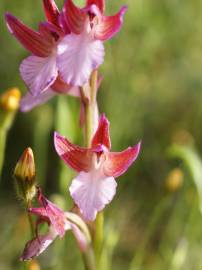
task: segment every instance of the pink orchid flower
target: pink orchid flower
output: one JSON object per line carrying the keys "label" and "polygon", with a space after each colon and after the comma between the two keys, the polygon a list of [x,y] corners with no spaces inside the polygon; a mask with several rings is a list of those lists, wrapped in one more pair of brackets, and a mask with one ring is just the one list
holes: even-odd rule
{"label": "pink orchid flower", "polygon": [[122,7],[120,11],[115,16],[104,16],[104,0],[87,0],[85,8],[79,8],[75,6],[72,0],[67,0],[64,5],[62,13],[63,13],[64,19],[69,27],[71,33],[65,36],[58,44],[58,55],[57,62],[60,74],[63,81],[69,84],[80,86],[87,82],[93,70],[98,68],[104,62],[104,49],[103,42],[113,37],[120,29],[123,22],[123,15],[127,9],[126,6]]}
{"label": "pink orchid flower", "polygon": [[18,40],[32,55],[26,58],[20,66],[20,73],[22,78],[31,91],[22,99],[21,106],[21,111],[28,111],[40,104],[44,103],[57,94],[62,93],[66,93],[75,96],[80,96],[79,87],[87,83],[93,70],[97,68],[102,64],[104,57],[104,49],[103,42],[113,36],[120,30],[123,20],[123,16],[127,8],[123,6],[117,15],[113,16],[104,16],[104,1],[100,0],[88,0],[84,8],[80,9],[73,4],[72,0],[67,0],[61,12],[59,12],[54,0],[43,0],[46,17],[47,21],[39,24],[39,31],[34,31],[25,25],[15,17],[8,13],[5,15],[7,24],[9,30]]}
{"label": "pink orchid flower", "polygon": [[111,145],[109,133],[109,122],[103,113],[100,118],[99,125],[92,139],[91,148],[86,148],[80,147],[71,143],[65,138],[56,133],[54,139],[56,151],[63,161],[73,169],[79,173],[77,177],[73,179],[69,189],[72,197],[74,201],[79,208],[81,213],[85,219],[93,221],[96,218],[97,212],[101,211],[105,206],[111,202],[116,192],[117,183],[114,179],[123,174],[136,159],[140,150],[140,143],[121,152],[110,152]]}
{"label": "pink orchid flower", "polygon": [[[79,219],[77,215],[68,212],[64,212],[54,204],[45,198],[42,194],[40,189],[38,187],[38,201],[41,207],[35,208],[29,208],[29,212],[36,215],[38,218],[36,222],[36,237],[28,242],[25,247],[23,253],[20,258],[22,260],[28,260],[38,256],[44,251],[48,248],[48,247],[55,239],[58,235],[61,239],[67,230],[72,230],[78,243],[81,250],[83,251],[87,248],[88,242],[87,238],[77,225],[72,222],[68,220],[68,216],[75,215]],[[45,222],[48,224],[49,229],[47,233],[43,235],[38,235],[38,225]]]}
{"label": "pink orchid flower", "polygon": [[57,43],[67,34],[71,32],[65,23],[64,23],[56,5],[53,0],[43,0],[47,22],[40,23],[39,26],[38,31],[34,31],[25,25],[15,17],[7,12],[5,16],[7,24],[9,30],[16,38],[32,55],[23,60],[20,66],[20,73],[22,78],[31,91],[21,99],[21,111],[28,111],[36,106],[44,103],[57,94],[66,93],[75,96],[80,96],[78,87],[74,87],[63,82],[60,78],[56,61],[57,53]]}

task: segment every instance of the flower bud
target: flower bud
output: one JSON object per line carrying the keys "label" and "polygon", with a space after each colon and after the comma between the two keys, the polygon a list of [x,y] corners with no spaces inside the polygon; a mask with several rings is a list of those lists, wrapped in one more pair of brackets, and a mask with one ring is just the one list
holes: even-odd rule
{"label": "flower bud", "polygon": [[20,100],[21,96],[21,94],[18,88],[11,88],[4,92],[0,97],[0,106],[3,110],[8,111],[14,111],[18,109],[19,107]]}
{"label": "flower bud", "polygon": [[17,190],[20,197],[27,201],[31,201],[35,195],[36,194],[35,179],[35,173],[36,175],[35,169],[35,165],[33,152],[31,148],[27,148],[24,152],[16,165],[14,172],[14,174],[17,184]]}
{"label": "flower bud", "polygon": [[168,175],[165,182],[165,186],[167,190],[171,192],[175,192],[179,190],[182,187],[184,178],[183,171],[181,169],[177,168],[176,168],[172,170]]}
{"label": "flower bud", "polygon": [[35,260],[31,260],[33,261],[30,261],[28,266],[28,270],[40,270],[41,269],[39,263]]}

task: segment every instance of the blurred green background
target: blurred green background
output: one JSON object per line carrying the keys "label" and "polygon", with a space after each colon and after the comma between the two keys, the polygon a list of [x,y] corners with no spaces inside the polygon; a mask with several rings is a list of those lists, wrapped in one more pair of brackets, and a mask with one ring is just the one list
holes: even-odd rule
{"label": "blurred green background", "polygon": [[[118,192],[113,202],[106,209],[106,246],[104,252],[109,262],[103,260],[103,269],[130,270],[198,270],[202,269],[202,217],[201,212],[202,180],[202,127],[202,1],[174,0],[128,0],[123,1],[107,0],[107,14],[114,14],[122,4],[128,4],[129,8],[126,14],[122,30],[114,39],[106,43],[106,56],[101,71],[104,77],[98,97],[101,112],[105,112],[111,123],[112,150],[121,150],[142,140],[142,148],[139,158],[126,174],[118,179]],[[66,189],[73,173],[58,159],[53,146],[53,131],[57,130],[77,143],[82,143],[82,133],[78,126],[79,120],[79,101],[73,98],[61,96],[27,114],[18,113],[7,139],[5,161],[0,186],[0,270],[24,269],[24,265],[17,260],[29,236],[29,230],[22,204],[16,196],[13,182],[12,173],[16,162],[25,148],[29,146],[34,150],[37,167],[37,179],[39,184],[43,186],[46,194],[69,209],[73,206]],[[0,94],[9,87],[18,86],[24,94],[26,88],[19,76],[19,64],[28,54],[8,32],[4,20],[4,11],[9,11],[29,25],[36,29],[38,22],[44,20],[41,0],[0,0],[1,45],[0,62]],[[82,261],[70,232],[63,241],[57,240],[40,259],[41,269],[59,270],[68,269],[83,270]],[[61,8],[63,0],[57,1]],[[82,0],[76,2],[82,5]]]}

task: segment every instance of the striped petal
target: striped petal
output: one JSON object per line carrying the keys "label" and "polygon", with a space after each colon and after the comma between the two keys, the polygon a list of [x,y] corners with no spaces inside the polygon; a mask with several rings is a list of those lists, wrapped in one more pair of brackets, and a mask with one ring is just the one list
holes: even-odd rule
{"label": "striped petal", "polygon": [[87,172],[91,169],[92,163],[93,152],[90,150],[86,148],[80,147],[71,143],[65,138],[60,135],[56,132],[55,131],[54,140],[55,148],[58,154],[63,161],[73,169],[78,172],[83,171]]}
{"label": "striped petal", "polygon": [[15,17],[8,13],[5,16],[7,24],[9,30],[28,51],[39,57],[45,57],[51,54],[53,45],[52,40],[48,39],[48,41],[42,34],[32,30],[25,25]]}
{"label": "striped petal", "polygon": [[22,78],[30,89],[31,93],[36,96],[40,93],[48,89],[50,86],[55,80],[58,74],[56,64],[56,60],[54,55],[52,56],[51,54],[51,56],[43,58],[42,57],[34,56],[30,56],[24,60],[20,66],[20,71]]}
{"label": "striped petal", "polygon": [[66,21],[72,33],[79,34],[83,31],[85,23],[87,16],[86,12],[79,8],[74,4],[72,0],[66,0],[63,10],[65,18]]}
{"label": "striped petal", "polygon": [[130,147],[124,151],[120,152],[113,152],[105,153],[106,160],[104,161],[103,168],[105,175],[110,176],[117,177],[123,174],[136,159],[138,156],[140,149],[141,144],[139,142],[136,146],[132,147]]}
{"label": "striped petal", "polygon": [[112,16],[103,16],[99,18],[99,21],[97,25],[95,25],[95,38],[99,40],[104,41],[110,39],[118,32],[119,32],[123,23],[123,17],[127,9],[126,5],[125,7],[124,5],[119,12],[116,15]]}
{"label": "striped petal", "polygon": [[55,0],[43,0],[44,12],[45,10],[46,17],[48,21],[56,25],[58,25],[58,23],[59,11],[55,2],[53,1]]}
{"label": "striped petal", "polygon": [[99,121],[99,125],[95,134],[92,140],[92,144],[91,142],[92,147],[95,147],[100,144],[105,146],[108,150],[111,148],[111,144],[109,132],[109,125],[110,125],[108,120],[105,115],[106,114],[102,114]]}
{"label": "striped petal", "polygon": [[65,18],[66,18],[65,13],[64,15],[64,11],[61,11],[59,17],[59,24],[61,28],[64,32],[66,34],[70,34],[71,32],[70,28],[69,27]]}
{"label": "striped petal", "polygon": [[45,37],[47,38],[45,39],[49,39],[53,40],[54,38],[54,41],[58,41],[59,38],[64,36],[64,33],[61,28],[49,22],[44,22],[39,24],[39,32]]}

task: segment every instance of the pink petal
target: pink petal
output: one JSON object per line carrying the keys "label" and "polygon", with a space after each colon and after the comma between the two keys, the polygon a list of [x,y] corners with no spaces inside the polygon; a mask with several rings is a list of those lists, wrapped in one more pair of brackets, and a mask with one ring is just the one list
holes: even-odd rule
{"label": "pink petal", "polygon": [[44,218],[48,218],[47,212],[45,208],[43,207],[39,207],[37,208],[30,208],[27,210],[31,213],[36,215],[37,216]]}
{"label": "pink petal", "polygon": [[79,208],[83,216],[87,220],[91,220],[91,221],[95,220],[97,213],[102,210],[105,206],[110,203],[114,196],[116,192],[117,183],[113,177],[107,177],[98,170],[93,170],[88,173],[82,172],[73,180],[71,185],[69,189],[72,197]]}
{"label": "pink petal", "polygon": [[56,95],[55,91],[54,93],[50,88],[45,91],[41,93],[40,93],[36,96],[34,96],[30,93],[29,92],[21,99],[20,104],[20,108],[22,112],[27,112],[31,110],[35,107],[41,105],[45,103],[50,99]]}
{"label": "pink petal", "polygon": [[74,5],[73,1],[71,0],[66,0],[63,10],[67,24],[72,32],[76,34],[80,34],[82,31],[84,27],[85,21],[87,16],[85,12],[81,9]]}
{"label": "pink petal", "polygon": [[105,0],[87,0],[87,4],[85,5],[89,6],[94,4],[95,5],[100,9],[101,13],[103,13],[105,9]]}
{"label": "pink petal", "polygon": [[54,204],[45,198],[42,194],[40,190],[38,192],[38,199],[41,205],[42,206],[43,206],[50,221],[54,229],[60,237],[63,237],[65,233],[65,230],[69,229],[68,225],[69,225],[66,219],[65,214],[63,211]]}
{"label": "pink petal", "polygon": [[60,94],[65,94],[65,93],[72,96],[79,97],[80,97],[80,91],[79,87],[68,85],[70,84],[65,83],[61,80],[60,76],[58,76],[54,83],[51,87],[52,90]]}
{"label": "pink petal", "polygon": [[64,33],[67,34],[71,33],[71,31],[67,23],[65,18],[66,16],[64,15],[64,11],[61,11],[59,17],[59,24]]}
{"label": "pink petal", "polygon": [[58,154],[63,161],[73,169],[77,171],[77,172],[84,171],[89,171],[91,167],[92,161],[92,156],[93,154],[89,149],[80,147],[71,143],[65,138],[60,135],[56,132],[55,131],[54,140],[55,148]]}
{"label": "pink petal", "polygon": [[111,144],[109,132],[109,125],[110,125],[108,120],[105,116],[105,114],[102,114],[99,121],[99,125],[95,134],[92,140],[92,147],[95,147],[100,144],[106,146],[108,150],[109,149],[111,148]]}
{"label": "pink petal", "polygon": [[80,97],[80,88],[76,86],[72,86],[67,93],[68,93],[68,95],[75,97]]}
{"label": "pink petal", "polygon": [[39,24],[39,32],[47,39],[51,39],[49,40],[55,39],[53,40],[58,41],[59,38],[64,36],[64,32],[63,31],[60,27],[53,24],[49,22],[44,22]]}
{"label": "pink petal", "polygon": [[119,32],[123,23],[123,17],[127,9],[127,7],[125,6],[121,8],[121,9],[116,15],[112,16],[103,16],[100,18],[100,22],[95,26],[95,38],[99,39],[99,40],[103,41],[107,40],[111,38],[118,32]]}
{"label": "pink petal", "polygon": [[53,44],[51,40],[47,40],[39,33],[34,31],[26,26],[15,17],[8,13],[6,13],[5,17],[9,31],[14,35],[25,48],[35,55],[41,57],[45,57],[51,54]]}
{"label": "pink petal", "polygon": [[23,253],[20,258],[21,261],[29,260],[33,258],[38,256],[48,248],[48,247],[54,240],[57,236],[57,235],[54,231],[50,231],[49,233],[45,235],[41,235],[36,237],[28,242],[25,247]]}
{"label": "pink petal", "polygon": [[55,2],[53,1],[55,0],[43,0],[44,9],[46,16],[47,20],[52,23],[56,25],[58,25],[58,21],[59,11]]}
{"label": "pink petal", "polygon": [[30,56],[25,59],[20,66],[20,71],[22,78],[28,86],[29,87],[32,94],[36,96],[37,95],[42,92],[48,89],[50,85],[54,82],[58,74],[56,64],[56,60],[54,55],[51,55],[51,56],[44,58],[36,56]]}
{"label": "pink petal", "polygon": [[88,81],[93,70],[94,70],[103,63],[104,57],[104,47],[101,41],[97,40],[93,40],[90,34],[83,32],[81,35],[69,34],[59,43],[58,48],[58,54],[57,63],[59,71],[61,75],[62,80],[67,83],[77,86],[82,86]]}
{"label": "pink petal", "polygon": [[105,153],[106,159],[104,163],[104,173],[108,176],[112,176],[116,178],[117,177],[123,174],[136,159],[139,153],[140,149],[141,143],[138,143],[136,146],[132,147],[130,147],[124,151],[120,152],[113,152]]}

